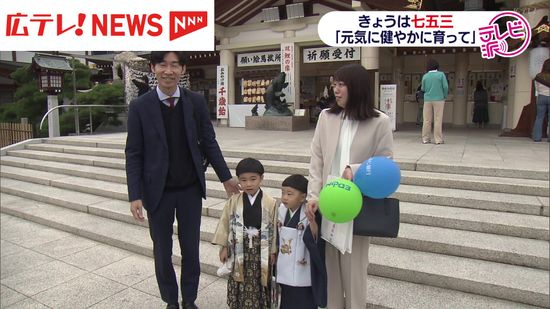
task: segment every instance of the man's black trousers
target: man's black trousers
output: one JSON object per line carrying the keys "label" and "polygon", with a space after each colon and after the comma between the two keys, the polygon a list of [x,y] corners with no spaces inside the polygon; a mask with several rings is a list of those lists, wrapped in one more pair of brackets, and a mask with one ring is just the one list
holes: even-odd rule
{"label": "man's black trousers", "polygon": [[178,191],[165,191],[162,197],[158,209],[153,213],[147,213],[150,233],[153,243],[155,270],[157,280],[162,300],[169,304],[178,304],[178,285],[172,261],[173,228],[174,216],[178,219],[178,237],[181,250],[182,262],[180,284],[183,302],[192,302],[196,301],[200,274],[199,250],[202,203],[201,185],[197,184]]}

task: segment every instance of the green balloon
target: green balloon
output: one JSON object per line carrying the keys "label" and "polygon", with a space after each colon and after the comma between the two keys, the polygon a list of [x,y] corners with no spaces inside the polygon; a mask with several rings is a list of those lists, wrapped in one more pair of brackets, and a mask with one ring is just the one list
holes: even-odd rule
{"label": "green balloon", "polygon": [[360,212],[362,205],[362,195],[360,189],[351,181],[340,178],[337,178],[325,185],[321,191],[319,197],[319,208],[323,216],[334,223],[344,223],[353,220]]}

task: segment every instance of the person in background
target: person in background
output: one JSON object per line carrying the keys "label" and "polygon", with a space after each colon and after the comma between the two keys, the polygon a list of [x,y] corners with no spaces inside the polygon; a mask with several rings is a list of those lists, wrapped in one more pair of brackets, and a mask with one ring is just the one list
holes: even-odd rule
{"label": "person in background", "polygon": [[421,125],[423,121],[423,114],[424,98],[424,94],[422,90],[421,89],[421,85],[419,85],[416,91],[415,96],[416,101],[418,104],[418,109],[417,116],[416,125]]}
{"label": "person in background", "polygon": [[329,75],[329,83],[324,88],[320,103],[320,108],[323,109],[331,107],[335,102],[334,87],[334,79],[333,75]]}
{"label": "person in background", "polygon": [[[533,140],[536,142],[540,142],[542,138],[543,127],[543,121],[546,114],[547,116],[547,121],[550,121],[550,59],[547,59],[544,63],[542,69],[540,73],[536,75],[535,80],[535,86],[537,94],[537,102],[536,100],[537,110],[536,117],[533,130]],[[547,138],[550,143],[550,134],[548,134]]]}
{"label": "person in background", "polygon": [[423,76],[421,89],[424,93],[423,125],[422,130],[422,143],[425,144],[431,143],[432,127],[432,122],[433,120],[434,133],[434,139],[436,144],[443,144],[444,142],[442,131],[442,124],[445,100],[448,95],[448,83],[445,74],[439,71],[439,63],[433,59],[429,59],[427,62],[427,72]]}
{"label": "person in background", "polygon": [[329,76],[328,93],[327,100],[329,108],[332,104],[336,103],[335,102],[334,85],[334,76],[332,75]]}
{"label": "person in background", "polygon": [[484,128],[489,121],[488,104],[488,92],[483,86],[481,81],[477,81],[476,86],[474,93],[473,121],[478,128]]}

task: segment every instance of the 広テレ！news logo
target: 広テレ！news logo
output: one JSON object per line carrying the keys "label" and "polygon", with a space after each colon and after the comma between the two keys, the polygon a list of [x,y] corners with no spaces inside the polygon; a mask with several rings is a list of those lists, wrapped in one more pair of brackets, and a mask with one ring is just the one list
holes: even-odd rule
{"label": "\u5e83\u30c6\u30ec\uff01news logo", "polygon": [[91,7],[89,2],[80,2],[65,0],[49,0],[37,2],[29,0],[21,0],[5,3],[0,14],[0,36],[3,50],[103,50],[107,49],[112,50],[214,50],[214,24],[208,20],[213,16],[214,0],[198,1],[183,0],[177,1],[163,0],[151,1],[135,4],[135,1],[125,0],[110,1],[106,0],[94,0]]}

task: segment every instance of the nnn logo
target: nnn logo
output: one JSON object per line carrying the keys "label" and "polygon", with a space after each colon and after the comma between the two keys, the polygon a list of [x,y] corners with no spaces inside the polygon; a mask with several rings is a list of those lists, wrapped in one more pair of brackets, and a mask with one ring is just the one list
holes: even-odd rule
{"label": "nnn logo", "polygon": [[206,27],[208,23],[207,20],[207,11],[180,11],[178,12],[170,12],[170,41],[177,39],[183,36],[195,31]]}

